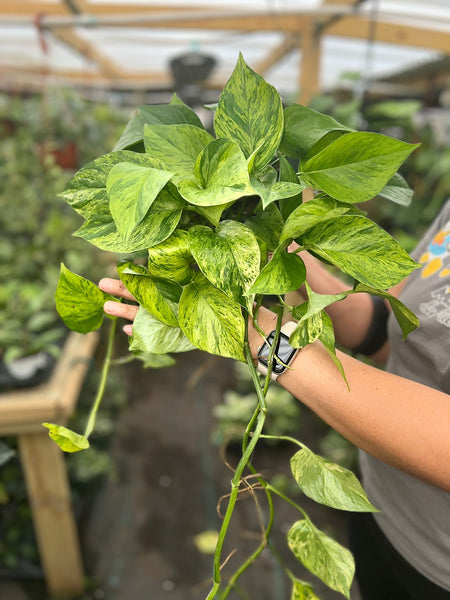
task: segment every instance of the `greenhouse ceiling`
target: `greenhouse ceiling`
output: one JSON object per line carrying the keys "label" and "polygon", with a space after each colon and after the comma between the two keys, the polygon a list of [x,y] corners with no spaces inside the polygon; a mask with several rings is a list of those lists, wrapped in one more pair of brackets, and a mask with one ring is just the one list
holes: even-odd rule
{"label": "greenhouse ceiling", "polygon": [[204,86],[219,90],[229,76],[240,51],[248,64],[276,86],[281,93],[304,102],[319,91],[333,87],[351,74],[374,89],[383,85],[394,94],[414,96],[416,80],[396,79],[396,75],[431,64],[440,65],[434,77],[442,91],[450,88],[449,62],[450,50],[450,0],[286,0],[222,0],[171,1],[133,0],[129,2],[93,0],[0,0],[0,81],[3,90],[39,89],[51,83],[108,89],[133,89],[150,90],[167,89],[173,87],[173,77],[169,66],[172,59],[186,54],[209,55],[216,64]]}

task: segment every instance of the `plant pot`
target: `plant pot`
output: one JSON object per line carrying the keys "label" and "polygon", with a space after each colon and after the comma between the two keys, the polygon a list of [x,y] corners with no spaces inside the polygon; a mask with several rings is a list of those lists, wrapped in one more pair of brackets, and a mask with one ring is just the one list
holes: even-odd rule
{"label": "plant pot", "polygon": [[0,391],[30,387],[43,383],[50,375],[55,364],[55,360],[53,356],[45,352],[38,352],[38,353],[15,360],[10,363],[6,364],[1,359],[0,366]]}
{"label": "plant pot", "polygon": [[51,139],[40,144],[39,148],[41,157],[44,161],[49,156],[51,156],[57,165],[64,169],[76,169],[78,165],[77,150],[77,146],[74,141],[70,141],[59,143]]}

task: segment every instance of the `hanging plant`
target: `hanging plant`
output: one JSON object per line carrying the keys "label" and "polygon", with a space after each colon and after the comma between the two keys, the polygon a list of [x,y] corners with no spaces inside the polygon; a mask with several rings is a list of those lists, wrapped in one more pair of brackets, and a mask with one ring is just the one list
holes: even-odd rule
{"label": "hanging plant", "polygon": [[[258,399],[242,443],[243,454],[234,473],[226,511],[215,551],[213,582],[208,598],[226,598],[242,573],[268,544],[273,518],[272,495],[284,495],[255,472],[249,460],[263,432],[270,373],[261,381],[252,360],[246,336],[249,319],[255,320],[263,295],[276,295],[281,299],[276,336],[281,327],[281,308],[299,322],[290,337],[290,345],[301,348],[319,338],[344,377],[343,369],[335,351],[333,326],[324,308],[350,294],[366,292],[388,299],[405,336],[417,326],[417,319],[401,302],[386,292],[417,267],[400,245],[356,206],[378,195],[405,205],[411,200],[409,187],[399,184],[398,168],[416,146],[379,134],[355,131],[327,116],[296,104],[284,110],[278,92],[245,64],[242,55],[215,108],[214,126],[215,137],[205,130],[196,114],[175,96],[167,106],[142,106],[128,124],[114,151],[92,161],[76,173],[62,197],[86,220],[75,235],[106,251],[149,257],[145,265],[132,259],[118,264],[118,276],[139,304],[129,351],[152,357],[196,349],[247,363]],[[226,583],[221,578],[222,548],[246,467],[255,474],[267,497],[270,518],[259,547]],[[291,461],[292,472],[302,491],[317,502],[343,510],[375,511],[353,473],[314,454],[300,442],[293,440],[300,448]],[[288,532],[288,544],[296,558],[329,586],[348,597],[355,567],[351,553],[314,526],[302,508],[296,505],[301,517]],[[68,327],[83,333],[99,328],[103,320],[103,303],[111,297],[63,265],[56,295],[57,310]],[[353,278],[356,284],[346,292],[332,296],[319,296],[307,287],[309,299],[298,307],[286,306],[282,297],[305,283],[306,269],[299,255],[286,250],[294,239],[299,246]],[[56,424],[46,424],[52,436],[66,452],[87,448],[111,358],[115,322],[113,318],[102,382],[83,436]],[[288,572],[293,584],[292,598],[316,598],[310,586]],[[312,187],[317,193],[311,201],[302,204],[302,190]]]}

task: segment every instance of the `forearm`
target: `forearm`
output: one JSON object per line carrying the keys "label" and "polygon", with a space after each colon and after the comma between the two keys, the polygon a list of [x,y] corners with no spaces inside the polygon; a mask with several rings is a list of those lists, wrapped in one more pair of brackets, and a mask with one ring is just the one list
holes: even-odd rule
{"label": "forearm", "polygon": [[[278,378],[278,382],[331,426],[356,445],[379,459],[416,477],[450,492],[450,400],[448,395],[419,384],[369,366],[344,354],[339,353],[350,387],[350,391],[323,347],[318,341],[301,350],[288,370]],[[257,320],[265,333],[274,329],[275,321],[271,312],[261,309]],[[250,326],[249,342],[254,358],[261,343],[261,336]]]}

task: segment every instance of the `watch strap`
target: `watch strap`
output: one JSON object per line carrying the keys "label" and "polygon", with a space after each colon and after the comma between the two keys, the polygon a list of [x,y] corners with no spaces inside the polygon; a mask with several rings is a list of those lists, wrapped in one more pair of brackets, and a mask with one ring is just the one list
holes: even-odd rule
{"label": "watch strap", "polygon": [[[297,326],[297,322],[293,321],[288,321],[281,327],[280,332],[289,337]],[[267,375],[268,370],[267,366],[263,364],[258,360],[257,365],[258,370],[263,376]],[[277,373],[272,370],[271,375],[271,380],[276,381],[279,376],[283,374],[285,370],[281,373]],[[299,348],[291,358],[290,363],[298,355]]]}

